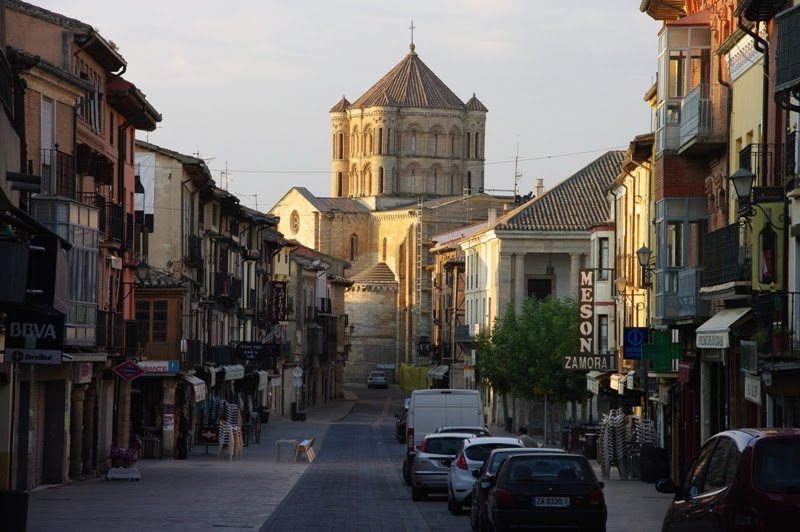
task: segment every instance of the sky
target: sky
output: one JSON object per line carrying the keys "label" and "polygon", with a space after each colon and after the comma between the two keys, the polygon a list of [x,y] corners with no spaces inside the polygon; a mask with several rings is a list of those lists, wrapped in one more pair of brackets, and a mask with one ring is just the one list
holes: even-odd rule
{"label": "sky", "polygon": [[515,166],[520,194],[531,191],[540,177],[548,190],[609,149],[625,149],[635,136],[652,130],[652,113],[643,96],[655,80],[659,24],[638,10],[639,1],[443,0],[289,0],[160,0],[146,0],[124,5],[106,0],[28,0],[34,4],[94,26],[104,38],[114,42],[129,65],[123,77],[138,87],[164,118],[154,132],[137,132],[137,138],[185,154],[204,158],[217,184],[239,197],[242,204],[266,212],[293,186],[304,186],[317,196],[330,196],[331,173],[330,109],[344,95],[353,102],[409,53],[412,19],[417,56],[465,103],[474,93],[488,109],[485,142],[485,187],[502,195],[514,190]]}

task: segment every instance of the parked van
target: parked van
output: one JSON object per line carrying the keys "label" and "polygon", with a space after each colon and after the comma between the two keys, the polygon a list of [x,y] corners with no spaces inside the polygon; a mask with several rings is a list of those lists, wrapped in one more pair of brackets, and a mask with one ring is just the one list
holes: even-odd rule
{"label": "parked van", "polygon": [[403,467],[403,472],[406,482],[410,483],[410,469],[415,454],[425,436],[435,432],[437,428],[444,426],[484,426],[484,417],[478,390],[442,389],[413,390],[409,403],[406,422],[406,457]]}

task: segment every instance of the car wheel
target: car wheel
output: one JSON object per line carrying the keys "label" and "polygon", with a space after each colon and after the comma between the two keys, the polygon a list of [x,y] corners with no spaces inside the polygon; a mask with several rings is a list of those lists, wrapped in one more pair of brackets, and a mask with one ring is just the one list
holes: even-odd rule
{"label": "car wheel", "polygon": [[415,501],[420,501],[426,498],[427,495],[425,490],[421,488],[417,488],[412,486],[412,500]]}
{"label": "car wheel", "polygon": [[477,511],[477,505],[473,505],[470,509],[470,526],[473,531],[479,531],[479,523]]}
{"label": "car wheel", "polygon": [[403,466],[403,476],[404,480],[408,486],[411,486],[411,478],[410,465],[408,464],[408,460],[405,460]]}
{"label": "car wheel", "polygon": [[461,511],[461,506],[448,492],[448,510],[454,515],[460,515]]}

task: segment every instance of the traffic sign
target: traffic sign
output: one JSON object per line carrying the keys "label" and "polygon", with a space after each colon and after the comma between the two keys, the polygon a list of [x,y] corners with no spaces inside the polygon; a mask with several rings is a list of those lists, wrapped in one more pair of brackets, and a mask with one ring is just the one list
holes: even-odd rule
{"label": "traffic sign", "polygon": [[134,362],[130,360],[124,362],[113,368],[113,371],[122,378],[127,381],[131,381],[140,376],[144,373],[144,370]]}
{"label": "traffic sign", "polygon": [[642,356],[642,346],[648,342],[648,329],[643,327],[624,327],[623,336],[623,359],[641,360]]}

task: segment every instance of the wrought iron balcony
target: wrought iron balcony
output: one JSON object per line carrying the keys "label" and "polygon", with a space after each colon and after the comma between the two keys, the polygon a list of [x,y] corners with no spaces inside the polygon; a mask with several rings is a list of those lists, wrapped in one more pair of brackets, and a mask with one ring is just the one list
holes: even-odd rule
{"label": "wrought iron balcony", "polygon": [[202,254],[202,238],[196,235],[188,235],[187,238],[186,257],[184,258],[186,266],[192,267],[196,267],[202,264],[203,259]]}
{"label": "wrought iron balcony", "polygon": [[234,363],[233,351],[230,346],[210,346],[208,352],[208,360],[205,362],[211,362],[217,365],[226,365]]}
{"label": "wrought iron balcony", "polygon": [[796,292],[762,292],[755,296],[753,302],[755,327],[752,339],[758,341],[758,351],[763,354],[771,354],[771,362],[797,362],[800,358],[800,319],[800,293]]}
{"label": "wrought iron balcony", "polygon": [[207,350],[207,345],[199,340],[193,339],[186,339],[186,345],[187,349],[185,362],[186,366],[190,368],[203,365],[204,360],[204,350]]}
{"label": "wrought iron balcony", "polygon": [[241,281],[234,278],[231,274],[216,272],[214,275],[214,295],[217,297],[232,300],[239,300],[241,289]]}
{"label": "wrought iron balcony", "polygon": [[[786,187],[794,177],[795,158],[793,149],[787,150],[785,145],[772,143],[766,144],[750,144],[744,147],[739,153],[739,167],[750,171],[758,176],[757,186],[771,186]],[[794,133],[790,135],[791,143],[786,145],[794,147]]]}
{"label": "wrought iron balcony", "polygon": [[751,279],[748,250],[739,245],[739,235],[740,225],[732,224],[721,229],[705,234],[705,247],[701,280],[703,286],[712,286],[734,281],[747,281]]}

